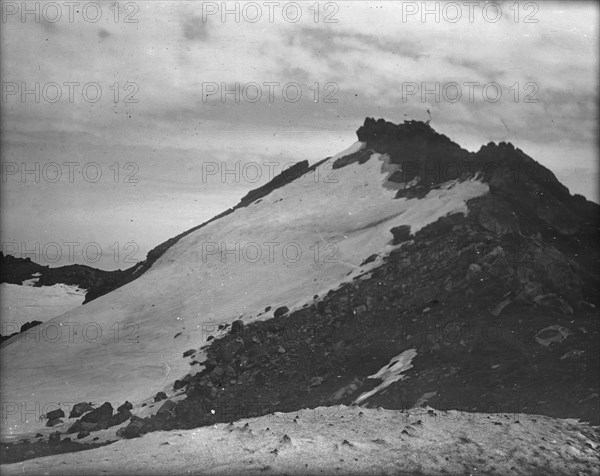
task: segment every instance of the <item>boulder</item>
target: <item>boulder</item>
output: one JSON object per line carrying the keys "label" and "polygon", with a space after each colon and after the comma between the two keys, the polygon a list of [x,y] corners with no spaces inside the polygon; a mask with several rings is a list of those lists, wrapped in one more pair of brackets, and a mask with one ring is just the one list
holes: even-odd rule
{"label": "boulder", "polygon": [[54,418],[47,421],[46,426],[49,427],[53,427],[57,425],[62,424],[64,423],[62,419],[58,418]]}
{"label": "boulder", "polygon": [[119,413],[126,410],[130,412],[133,408],[133,406],[130,402],[126,401],[126,402],[117,408],[117,412]]}
{"label": "boulder", "polygon": [[400,225],[402,226],[395,227],[390,230],[393,236],[393,244],[398,244],[409,240],[410,238],[411,227],[408,225]]}
{"label": "boulder", "polygon": [[238,319],[232,323],[230,331],[231,334],[238,335],[242,333],[244,328],[244,324],[242,320]]}
{"label": "boulder", "polygon": [[49,435],[49,437],[48,442],[49,446],[55,446],[59,444],[60,442],[60,432],[57,431]]}
{"label": "boulder", "polygon": [[167,396],[164,391],[163,393],[162,391],[156,394],[154,398],[154,402],[158,402],[162,400],[166,400],[167,398]]}
{"label": "boulder", "polygon": [[147,432],[145,420],[141,419],[134,419],[128,426],[117,431],[116,436],[128,439],[138,437]]}
{"label": "boulder", "polygon": [[173,409],[174,409],[176,405],[172,400],[168,400],[164,402],[164,403],[157,412],[156,414],[159,415],[166,415],[173,414]]}
{"label": "boulder", "polygon": [[118,407],[117,412],[113,417],[113,425],[118,425],[124,422],[129,419],[132,415],[131,410],[133,409],[133,405],[129,402],[127,400],[124,404]]}
{"label": "boulder", "polygon": [[83,424],[85,422],[92,423],[99,423],[109,421],[113,414],[113,407],[109,402],[105,402],[100,408],[95,409],[83,416],[80,420]]}
{"label": "boulder", "polygon": [[275,318],[280,317],[288,313],[289,312],[289,308],[286,306],[281,306],[275,310],[274,315]]}
{"label": "boulder", "polygon": [[59,408],[59,409],[52,411],[48,412],[46,415],[46,416],[48,420],[52,420],[60,418],[65,416],[65,414],[63,410]]}
{"label": "boulder", "polygon": [[178,390],[188,385],[190,382],[192,378],[190,374],[185,375],[182,379],[174,381],[173,388],[174,390]]}
{"label": "boulder", "polygon": [[79,422],[83,430],[93,431],[97,431],[99,429],[97,423],[85,422]]}
{"label": "boulder", "polygon": [[74,405],[69,415],[69,418],[78,418],[82,416],[84,414],[95,409],[94,408],[90,403],[85,402],[81,402]]}

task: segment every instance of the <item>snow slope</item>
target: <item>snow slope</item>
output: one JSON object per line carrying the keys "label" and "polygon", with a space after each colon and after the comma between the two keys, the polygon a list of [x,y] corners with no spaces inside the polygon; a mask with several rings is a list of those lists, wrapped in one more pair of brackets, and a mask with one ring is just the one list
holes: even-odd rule
{"label": "snow slope", "polygon": [[85,298],[86,290],[74,286],[62,284],[56,284],[52,286],[33,287],[33,283],[37,278],[25,281],[23,285],[0,283],[0,317],[1,329],[0,334],[7,335],[20,331],[21,324],[35,320],[45,322],[68,311],[81,305]]}
{"label": "snow slope", "polygon": [[3,376],[2,401],[11,404],[10,411],[3,411],[3,437],[35,431],[41,424],[37,418],[47,407],[84,401],[120,403],[125,401],[140,402],[161,390],[171,389],[172,382],[190,371],[189,363],[181,354],[191,348],[198,348],[218,323],[230,322],[242,316],[247,320],[255,319],[268,305],[273,308],[260,319],[270,317],[278,306],[286,305],[292,310],[377,265],[377,261],[361,267],[361,263],[372,254],[391,251],[392,227],[410,225],[412,233],[452,212],[467,212],[466,200],[488,193],[488,185],[479,181],[449,182],[420,199],[394,199],[398,185],[385,182],[391,168],[386,157],[376,153],[364,164],[354,163],[332,171],[332,164],[337,158],[360,150],[365,144],[358,143],[322,163],[316,170],[254,202],[186,236],[174,245],[140,278],[79,308],[70,311],[40,326],[40,339],[11,339],[0,348]]}
{"label": "snow slope", "polygon": [[2,466],[2,475],[48,475],[115,474],[164,475],[195,474],[303,474],[420,474],[557,475],[600,475],[597,438],[589,426],[573,420],[564,420],[534,415],[469,413],[454,411],[444,412],[427,408],[415,408],[406,413],[400,411],[339,406],[323,407],[291,413],[277,413],[257,418],[241,420],[233,425],[219,424],[192,430],[150,433],[136,439],[119,441],[111,445],[87,451],[50,456]]}

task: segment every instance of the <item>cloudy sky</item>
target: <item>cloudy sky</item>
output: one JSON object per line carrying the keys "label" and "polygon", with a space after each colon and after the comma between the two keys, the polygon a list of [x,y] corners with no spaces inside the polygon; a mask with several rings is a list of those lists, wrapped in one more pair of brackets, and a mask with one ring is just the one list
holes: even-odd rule
{"label": "cloudy sky", "polygon": [[79,262],[108,269],[129,266],[158,243],[217,214],[293,162],[305,159],[314,162],[345,148],[355,141],[355,131],[368,115],[394,121],[431,118],[432,126],[471,151],[490,141],[510,141],[555,172],[571,191],[597,201],[598,9],[594,3],[510,2],[431,2],[227,2],[157,1],[116,2],[27,2],[27,13],[21,3],[2,0],[1,62],[2,244],[5,252],[27,251],[37,261],[60,264]]}

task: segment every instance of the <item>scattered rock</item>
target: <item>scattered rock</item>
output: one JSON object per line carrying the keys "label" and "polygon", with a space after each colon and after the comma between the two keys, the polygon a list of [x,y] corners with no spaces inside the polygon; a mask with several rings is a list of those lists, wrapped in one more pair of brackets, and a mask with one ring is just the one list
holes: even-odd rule
{"label": "scattered rock", "polygon": [[46,424],[47,427],[53,427],[57,425],[62,424],[64,423],[62,419],[58,418],[53,418],[55,419],[48,420]]}
{"label": "scattered rock", "polygon": [[98,408],[93,410],[85,415],[79,420],[82,422],[97,423],[109,421],[112,416],[113,412],[113,407],[109,402],[105,402],[102,406]]}
{"label": "scattered rock", "polygon": [[59,444],[60,442],[60,432],[57,431],[49,435],[48,444],[51,446],[55,446]]}
{"label": "scattered rock", "polygon": [[275,310],[274,315],[275,318],[280,317],[288,313],[289,312],[289,308],[286,306],[281,306]]}
{"label": "scattered rock", "polygon": [[108,428],[117,424],[113,415],[113,407],[109,402],[105,402],[102,406],[89,412],[78,420],[67,430],[67,434],[78,433],[85,430],[88,431],[95,431]]}
{"label": "scattered rock", "polygon": [[410,235],[411,229],[409,225],[400,225],[402,226],[395,227],[390,230],[393,236],[393,244],[398,244],[410,240]]}
{"label": "scattered rock", "polygon": [[139,419],[134,419],[128,426],[124,428],[119,429],[116,434],[119,437],[129,439],[138,437],[147,432],[145,420]]}
{"label": "scattered rock", "polygon": [[94,408],[90,403],[85,402],[81,402],[74,405],[69,415],[69,418],[78,418],[82,416],[84,414],[95,409]]}
{"label": "scattered rock", "polygon": [[154,398],[154,402],[158,402],[162,400],[166,400],[168,398],[166,394],[166,393],[161,391],[156,394]]}
{"label": "scattered rock", "polygon": [[65,414],[63,410],[59,408],[59,409],[52,411],[51,411],[46,414],[46,418],[49,420],[54,420],[65,416]]}
{"label": "scattered rock", "polygon": [[117,408],[117,412],[129,411],[133,410],[133,406],[130,402],[126,401],[126,402]]}
{"label": "scattered rock", "polygon": [[157,412],[157,415],[163,415],[172,414],[174,409],[176,405],[172,400],[168,400],[164,402],[164,403]]}
{"label": "scattered rock", "polygon": [[174,390],[178,390],[188,385],[192,378],[190,374],[185,375],[182,379],[174,381],[173,388]]}
{"label": "scattered rock", "polygon": [[235,335],[239,335],[243,332],[244,326],[244,322],[240,319],[237,320],[232,322],[230,332]]}

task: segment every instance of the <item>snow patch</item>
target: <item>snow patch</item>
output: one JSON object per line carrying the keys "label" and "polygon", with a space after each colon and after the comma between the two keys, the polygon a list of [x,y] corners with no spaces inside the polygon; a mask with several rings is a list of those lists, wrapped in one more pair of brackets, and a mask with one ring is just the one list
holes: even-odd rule
{"label": "snow patch", "polygon": [[[85,298],[86,290],[74,286],[62,284],[56,284],[52,286],[33,287],[33,285],[22,285],[3,283],[0,286],[0,311],[1,335],[8,335],[20,330],[21,325],[34,320],[45,322],[68,311],[81,305]],[[34,277],[31,281],[39,279]]]}
{"label": "snow patch", "polygon": [[388,387],[393,383],[403,379],[405,377],[403,373],[412,368],[412,360],[417,354],[416,349],[409,349],[392,358],[389,363],[383,367],[376,373],[367,377],[371,379],[380,379],[384,381],[373,389],[360,395],[352,404],[359,404],[365,400]]}

